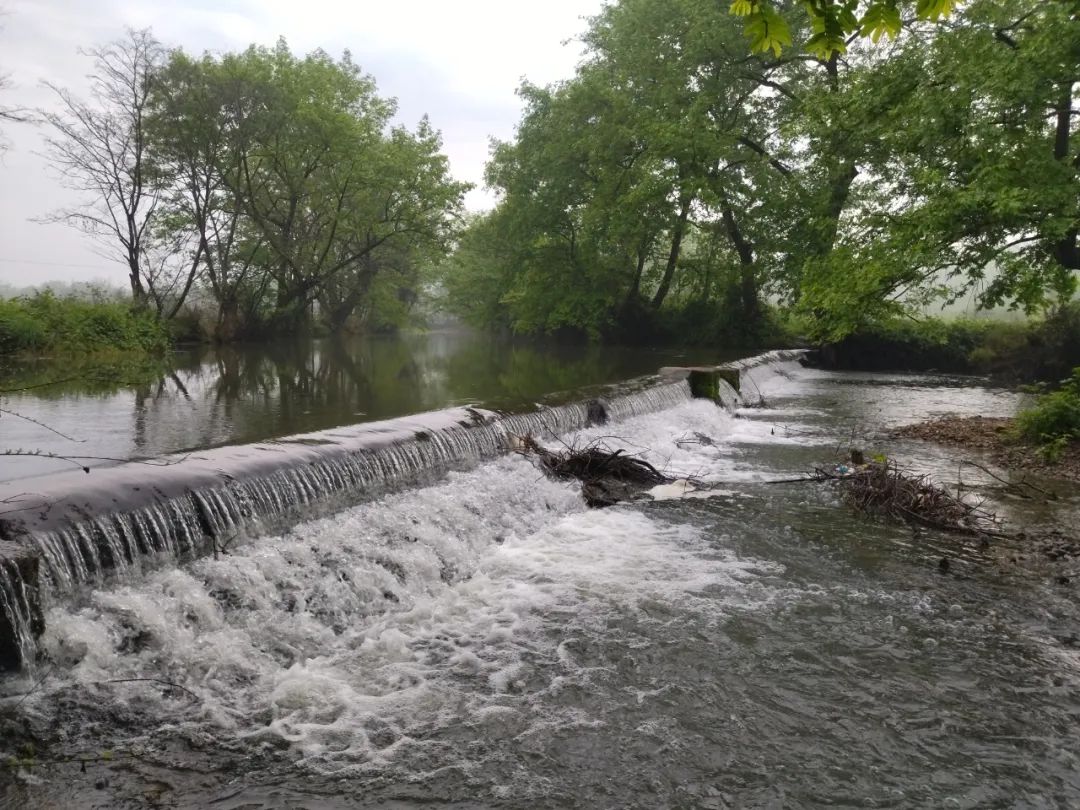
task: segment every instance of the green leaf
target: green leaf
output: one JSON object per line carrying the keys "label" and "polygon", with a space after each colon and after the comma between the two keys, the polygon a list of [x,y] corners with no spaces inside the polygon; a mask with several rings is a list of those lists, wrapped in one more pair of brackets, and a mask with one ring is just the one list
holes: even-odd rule
{"label": "green leaf", "polygon": [[792,43],[790,32],[787,24],[781,16],[772,9],[766,6],[759,6],[758,10],[747,17],[745,29],[746,35],[751,39],[751,51],[756,52],[763,52],[771,50],[778,57],[784,47],[790,47]]}
{"label": "green leaf", "polygon": [[901,30],[901,18],[899,8],[892,2],[876,2],[869,7],[861,20],[860,33],[864,37],[869,36],[875,45],[883,35],[887,35],[891,38],[895,37]]}
{"label": "green leaf", "polygon": [[934,21],[950,15],[956,3],[956,0],[918,0],[916,7],[916,13],[919,18]]}
{"label": "green leaf", "polygon": [[829,59],[834,52],[842,54],[846,52],[846,43],[841,39],[836,37],[825,31],[822,31],[811,37],[804,45],[805,49],[812,54],[823,60]]}
{"label": "green leaf", "polygon": [[743,17],[753,14],[755,4],[754,0],[732,0],[729,12],[733,15]]}

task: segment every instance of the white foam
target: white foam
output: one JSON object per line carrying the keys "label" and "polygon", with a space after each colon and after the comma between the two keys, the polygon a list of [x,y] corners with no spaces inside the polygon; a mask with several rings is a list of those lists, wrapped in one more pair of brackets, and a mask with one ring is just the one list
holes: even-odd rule
{"label": "white foam", "polygon": [[[226,729],[255,743],[286,741],[300,763],[334,773],[380,769],[431,744],[432,729],[472,723],[524,736],[550,724],[599,722],[544,697],[599,676],[595,665],[575,655],[574,640],[606,635],[615,616],[649,621],[658,607],[711,620],[768,603],[776,594],[761,581],[777,569],[761,561],[740,559],[690,525],[666,523],[661,515],[633,507],[587,510],[573,485],[546,480],[524,459],[513,455],[442,482],[302,525],[286,535],[260,539],[218,559],[203,559],[184,570],[158,570],[132,585],[96,592],[84,609],[53,608],[43,644],[54,660],[70,662],[59,685],[151,676],[182,685],[200,697],[194,709],[187,697],[149,685],[130,687],[172,722]],[[690,429],[721,436],[736,419],[707,402],[692,402],[674,409],[581,434],[582,439],[615,432],[626,446],[657,447],[646,455],[666,467],[717,475],[729,464],[721,445],[678,447],[674,440]],[[48,687],[31,700],[50,700]]]}

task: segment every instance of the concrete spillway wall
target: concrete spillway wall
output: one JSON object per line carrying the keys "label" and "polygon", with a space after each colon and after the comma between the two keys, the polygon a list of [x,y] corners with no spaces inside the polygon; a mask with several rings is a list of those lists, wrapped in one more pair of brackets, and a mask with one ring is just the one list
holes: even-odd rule
{"label": "concrete spillway wall", "polygon": [[509,435],[555,436],[599,422],[663,410],[697,395],[731,408],[740,402],[738,390],[754,370],[800,361],[803,351],[772,352],[721,366],[662,369],[658,376],[609,387],[596,398],[523,413],[506,414],[477,408],[454,408],[384,421],[366,423],[246,445],[223,447],[103,468],[66,471],[29,482],[0,484],[0,501],[7,505],[0,515],[0,668],[10,668],[33,659],[35,637],[43,631],[41,600],[77,593],[81,586],[137,569],[155,559],[181,561],[217,551],[240,536],[285,528],[290,523],[507,452]]}

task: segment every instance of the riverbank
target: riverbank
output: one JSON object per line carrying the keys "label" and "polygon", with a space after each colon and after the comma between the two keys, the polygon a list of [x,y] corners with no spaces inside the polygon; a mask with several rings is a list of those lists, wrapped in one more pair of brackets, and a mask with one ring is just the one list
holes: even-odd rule
{"label": "riverbank", "polygon": [[170,350],[171,342],[169,326],[149,311],[135,309],[126,301],[112,298],[88,299],[71,296],[59,297],[47,290],[28,296],[11,299],[0,299],[0,355],[23,358],[45,354],[67,358],[94,355],[162,356]]}
{"label": "riverbank", "polygon": [[919,372],[932,371],[947,373],[984,375],[1005,383],[1055,382],[1068,375],[1073,367],[1080,365],[1080,304],[1071,304],[1045,318],[1025,321],[993,319],[948,318],[902,319],[871,323],[841,339],[822,345],[818,360],[823,367],[835,370]]}
{"label": "riverbank", "polygon": [[1036,446],[1016,438],[1016,420],[1010,417],[948,416],[901,427],[892,433],[897,437],[921,439],[980,453],[1011,473],[1029,472],[1044,476],[1080,482],[1080,440],[1073,440],[1055,462],[1047,461]]}

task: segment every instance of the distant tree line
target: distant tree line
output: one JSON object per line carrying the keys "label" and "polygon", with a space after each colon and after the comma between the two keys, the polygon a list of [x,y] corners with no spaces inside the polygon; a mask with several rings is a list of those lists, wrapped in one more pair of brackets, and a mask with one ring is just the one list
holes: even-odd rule
{"label": "distant tree line", "polygon": [[377,95],[375,83],[345,54],[338,60],[319,50],[299,58],[280,40],[274,48],[251,47],[240,53],[196,56],[162,46],[149,31],[132,31],[122,40],[88,52],[94,63],[89,98],[53,85],[56,105],[39,115],[49,129],[48,154],[66,184],[81,193],[83,204],[55,213],[52,218],[79,226],[125,266],[135,305],[172,320],[194,305],[208,314],[210,336],[222,341],[270,333],[293,333],[313,327],[388,329],[404,322],[437,263],[451,247],[468,185],[452,180],[439,135],[424,118],[414,130],[392,125],[395,102]]}
{"label": "distant tree line", "polygon": [[[1002,0],[812,3],[809,15],[751,0],[719,4],[711,0],[618,0],[593,19],[585,36],[586,55],[573,79],[547,87],[521,86],[525,109],[514,140],[496,144],[485,179],[499,197],[495,209],[473,220],[443,270],[449,306],[476,324],[525,332],[569,332],[601,337],[646,337],[667,331],[687,340],[761,334],[778,304],[817,337],[840,337],[870,322],[972,294],[982,306],[1006,305],[1036,311],[1059,305],[1074,296],[1080,260],[1080,112],[1076,91],[1080,75],[1080,24],[1076,4],[1057,0]],[[756,26],[784,12],[782,40],[763,40]]]}

